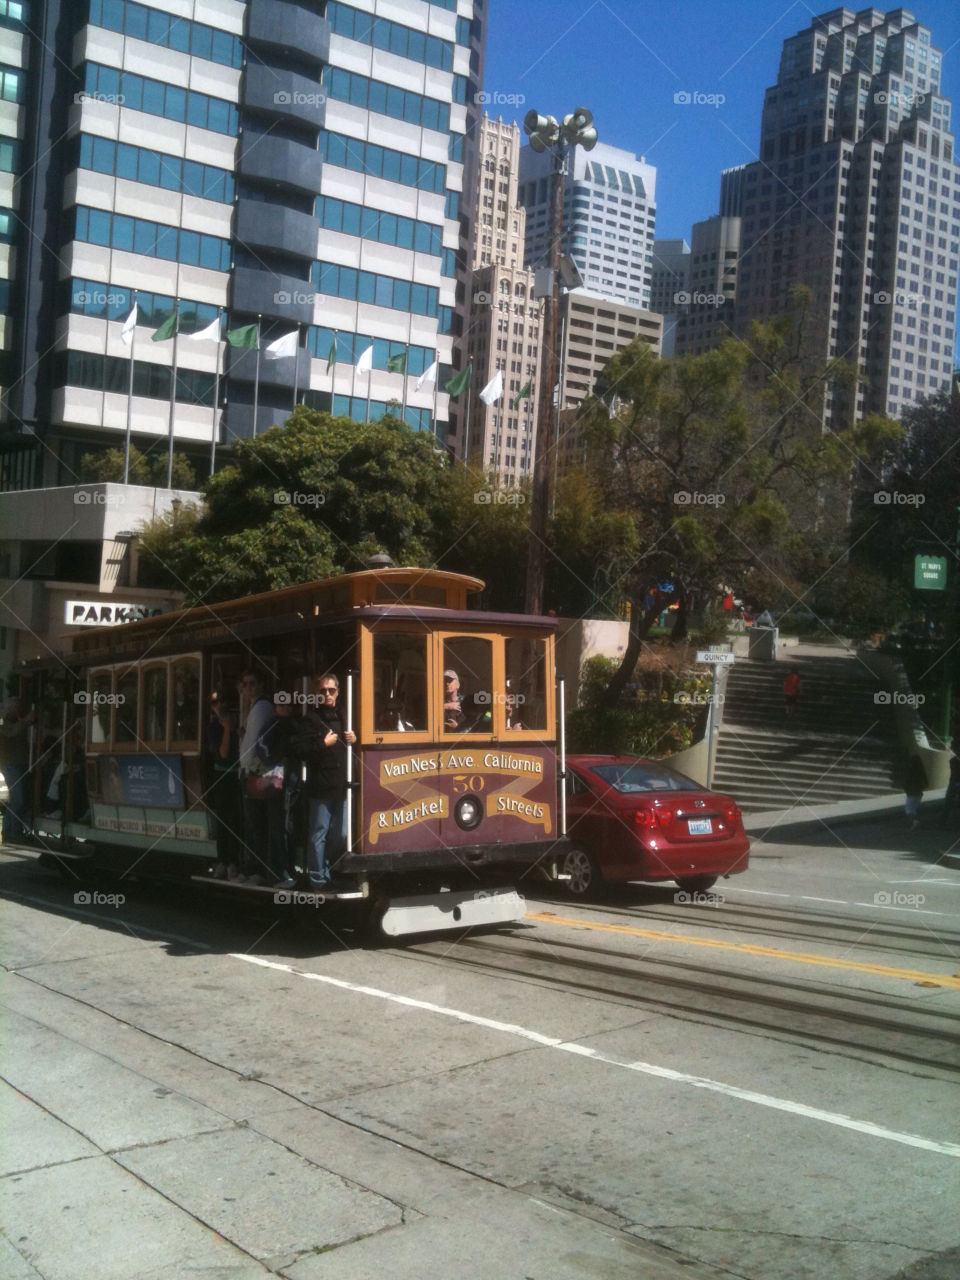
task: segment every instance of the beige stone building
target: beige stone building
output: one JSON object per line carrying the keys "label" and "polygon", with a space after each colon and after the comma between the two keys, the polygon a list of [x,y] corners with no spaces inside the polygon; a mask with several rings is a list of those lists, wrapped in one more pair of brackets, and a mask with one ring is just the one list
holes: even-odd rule
{"label": "beige stone building", "polygon": [[[517,173],[521,138],[516,124],[484,117],[480,130],[471,306],[466,343],[473,370],[469,420],[462,448],[467,459],[495,472],[508,486],[532,473],[538,394],[541,306],[533,297],[533,272],[523,268],[525,212],[517,203]],[[504,394],[496,404],[487,407],[479,397],[480,390],[494,379],[498,370],[503,374]],[[529,384],[530,392],[513,407],[514,400]]]}
{"label": "beige stone building", "polygon": [[637,338],[646,342],[657,355],[661,355],[661,342],[664,317],[659,314],[577,291],[563,295],[561,302],[562,334],[561,408],[558,445],[559,466],[563,467],[575,464],[583,455],[576,423],[576,409],[587,396],[593,393],[598,378],[608,361]]}

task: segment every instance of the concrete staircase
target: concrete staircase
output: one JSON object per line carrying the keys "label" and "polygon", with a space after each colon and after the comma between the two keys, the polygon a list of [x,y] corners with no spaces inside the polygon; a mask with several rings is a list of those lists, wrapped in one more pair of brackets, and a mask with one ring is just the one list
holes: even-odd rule
{"label": "concrete staircase", "polygon": [[[738,659],[729,672],[717,749],[713,789],[732,795],[745,811],[770,810],[866,798],[898,791],[898,748],[891,706],[875,702],[875,695],[885,690],[855,656],[835,647],[806,645],[786,651],[777,661],[763,662]],[[782,684],[791,667],[799,671],[803,684],[797,712],[789,718],[785,714]]]}

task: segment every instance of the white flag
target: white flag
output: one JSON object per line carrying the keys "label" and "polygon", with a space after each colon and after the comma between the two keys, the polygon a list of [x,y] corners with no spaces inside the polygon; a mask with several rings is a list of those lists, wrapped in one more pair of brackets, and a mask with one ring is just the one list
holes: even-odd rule
{"label": "white flag", "polygon": [[294,330],[268,344],[263,350],[264,359],[271,360],[295,357],[297,353],[299,330]]}
{"label": "white flag", "polygon": [[494,377],[479,393],[480,398],[486,405],[490,406],[497,402],[502,396],[503,392],[503,378],[502,371],[498,370]]}
{"label": "white flag", "polygon": [[416,384],[416,391],[422,390],[425,385],[436,383],[438,371],[438,360],[435,359],[433,363],[419,377]]}
{"label": "white flag", "polygon": [[193,341],[219,341],[221,324],[219,313],[217,318],[207,326],[201,330],[190,334],[181,334],[182,337]]}
{"label": "white flag", "polygon": [[373,343],[371,343],[358,359],[355,368],[357,373],[370,373],[372,369],[373,353]]}
{"label": "white flag", "polygon": [[137,324],[138,310],[138,305],[136,302],[124,323],[121,334],[121,340],[125,345],[130,346],[133,341],[134,331]]}

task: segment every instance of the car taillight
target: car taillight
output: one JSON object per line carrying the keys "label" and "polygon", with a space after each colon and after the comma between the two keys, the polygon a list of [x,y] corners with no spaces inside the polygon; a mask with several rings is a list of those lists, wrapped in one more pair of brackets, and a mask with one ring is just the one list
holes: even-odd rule
{"label": "car taillight", "polygon": [[738,823],[741,818],[741,813],[739,809],[734,803],[726,807],[724,811],[727,818],[731,823]]}
{"label": "car taillight", "polygon": [[641,806],[634,811],[633,819],[636,826],[645,830],[667,827],[673,820],[675,815],[671,809],[663,807]]}

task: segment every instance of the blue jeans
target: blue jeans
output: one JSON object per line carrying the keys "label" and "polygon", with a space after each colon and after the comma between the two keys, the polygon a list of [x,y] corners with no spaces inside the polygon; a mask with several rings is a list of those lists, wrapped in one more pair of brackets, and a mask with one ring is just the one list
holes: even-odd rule
{"label": "blue jeans", "polygon": [[23,817],[26,810],[28,765],[9,763],[4,765],[2,771],[9,790],[9,800],[3,811],[2,830],[3,839],[5,843],[22,838],[28,831]]}
{"label": "blue jeans", "polygon": [[338,793],[326,793],[319,796],[308,796],[309,809],[308,818],[308,835],[306,847],[307,869],[311,881],[322,882],[329,880],[331,864],[335,863],[344,852],[346,841],[346,816],[345,795]]}

